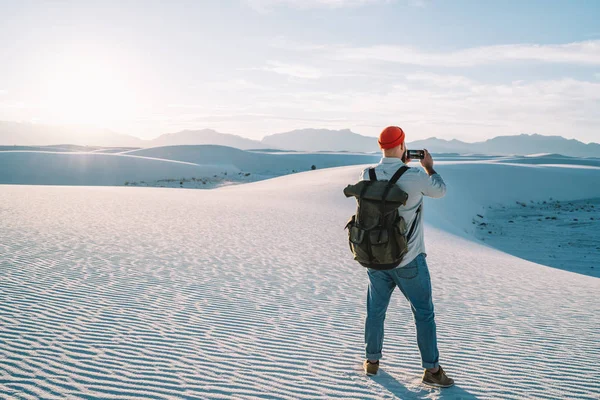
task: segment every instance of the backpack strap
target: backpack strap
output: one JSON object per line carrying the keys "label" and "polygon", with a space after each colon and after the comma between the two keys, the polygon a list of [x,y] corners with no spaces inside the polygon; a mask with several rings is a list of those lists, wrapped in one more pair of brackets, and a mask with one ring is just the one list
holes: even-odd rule
{"label": "backpack strap", "polygon": [[391,185],[395,184],[399,179],[410,167],[404,165],[400,168],[399,168],[389,181]]}
{"label": "backpack strap", "polygon": [[361,221],[362,200],[364,195],[371,184],[370,181],[365,181],[365,184],[363,188],[359,194],[359,198],[358,196],[357,201],[358,206],[357,207],[356,220],[356,224],[359,228],[361,225],[360,221]]}
{"label": "backpack strap", "polygon": [[376,173],[374,168],[369,168],[368,173],[369,171],[369,176],[371,181],[377,181],[377,178]]}
{"label": "backpack strap", "polygon": [[386,199],[387,195],[388,195],[391,188],[408,169],[410,169],[408,166],[404,165],[402,167],[397,170],[387,184],[384,190],[384,192],[382,196],[382,200],[381,213],[383,216],[384,214]]}

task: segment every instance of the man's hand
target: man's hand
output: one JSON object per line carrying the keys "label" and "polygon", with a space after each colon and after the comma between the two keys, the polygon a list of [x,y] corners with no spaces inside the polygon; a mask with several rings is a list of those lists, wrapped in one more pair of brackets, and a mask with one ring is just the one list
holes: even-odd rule
{"label": "man's hand", "polygon": [[436,173],[433,167],[434,162],[432,157],[430,153],[429,153],[427,149],[424,149],[425,156],[424,157],[420,162],[423,167],[427,173],[430,176]]}

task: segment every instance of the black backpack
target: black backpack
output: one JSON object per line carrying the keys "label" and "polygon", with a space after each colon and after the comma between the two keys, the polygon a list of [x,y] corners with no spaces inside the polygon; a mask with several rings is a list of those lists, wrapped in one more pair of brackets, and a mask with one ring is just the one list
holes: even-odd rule
{"label": "black backpack", "polygon": [[409,195],[395,184],[401,176],[410,168],[402,165],[396,172],[389,181],[385,180],[377,180],[374,167],[369,169],[370,180],[363,180],[353,185],[349,185],[343,190],[346,197],[354,196],[357,201],[357,213],[351,217],[345,227],[348,231],[349,245],[355,260],[365,267],[380,270],[392,269],[398,266],[408,250],[407,244],[414,230],[421,207],[417,208],[417,214],[407,235],[406,221],[398,214],[398,207],[405,206]]}

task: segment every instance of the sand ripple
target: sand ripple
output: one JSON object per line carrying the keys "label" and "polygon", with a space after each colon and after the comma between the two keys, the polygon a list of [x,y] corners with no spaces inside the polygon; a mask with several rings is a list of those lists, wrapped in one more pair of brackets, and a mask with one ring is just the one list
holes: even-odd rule
{"label": "sand ripple", "polygon": [[[366,273],[350,260],[342,224],[355,205],[328,202],[335,192],[300,199],[264,182],[243,187],[212,191],[127,188],[0,186],[0,399],[60,398],[81,399],[208,399],[251,398],[312,399],[467,398],[599,398],[600,306],[596,300],[600,285],[597,279],[542,267],[429,228],[428,237],[442,364],[458,381],[458,387],[442,392],[419,386],[420,370],[412,317],[402,296],[394,295],[388,316],[383,374],[371,380],[361,374]],[[346,182],[347,171],[318,172]]]}

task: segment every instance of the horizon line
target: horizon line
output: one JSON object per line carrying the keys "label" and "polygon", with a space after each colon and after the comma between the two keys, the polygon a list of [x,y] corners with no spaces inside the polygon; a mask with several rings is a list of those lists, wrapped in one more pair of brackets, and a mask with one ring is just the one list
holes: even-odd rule
{"label": "horizon line", "polygon": [[[41,127],[58,128],[66,129],[83,128],[119,135],[127,136],[145,142],[153,141],[165,135],[171,135],[186,132],[211,131],[223,135],[232,135],[240,138],[257,142],[262,142],[266,137],[276,135],[290,133],[305,130],[315,130],[337,132],[346,131],[364,137],[377,139],[377,137],[356,132],[349,128],[342,128],[338,129],[307,127],[294,129],[289,131],[279,132],[264,135],[261,139],[255,139],[234,133],[222,132],[210,127],[198,128],[187,128],[172,132],[165,132],[153,138],[145,139],[132,134],[124,133],[107,128],[96,127],[79,124],[55,124],[41,123],[29,121],[20,121],[0,120],[0,124],[5,123],[21,125],[29,125]],[[453,140],[468,144],[475,144],[502,137],[533,136],[556,137],[568,140],[575,140],[586,145],[591,144],[600,144],[600,142],[593,142],[595,141],[585,142],[576,138],[570,138],[560,135],[547,135],[536,133],[521,133],[514,134],[500,135],[472,142],[454,138],[444,139],[433,136],[422,139],[418,139],[411,141],[414,142],[434,139],[449,142]],[[412,143],[407,140],[406,143]]]}

